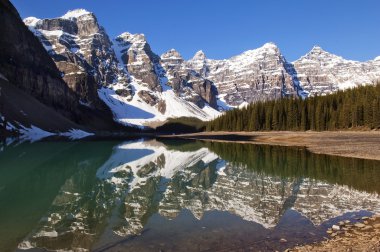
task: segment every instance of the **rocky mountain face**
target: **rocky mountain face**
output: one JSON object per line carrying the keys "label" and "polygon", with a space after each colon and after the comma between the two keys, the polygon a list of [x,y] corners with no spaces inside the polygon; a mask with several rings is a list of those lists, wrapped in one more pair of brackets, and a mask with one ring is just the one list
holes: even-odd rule
{"label": "rocky mountain face", "polygon": [[315,46],[311,51],[294,62],[293,63],[300,83],[304,90],[313,95],[328,94],[340,90],[360,85],[371,84],[380,79],[380,62],[379,58],[365,62],[351,61],[330,53],[324,50],[319,46]]}
{"label": "rocky mountain face", "polygon": [[[143,34],[131,34],[126,32],[115,38],[115,50],[120,56],[120,60],[127,70],[138,84],[149,89],[149,91],[141,90],[136,94],[148,103],[154,105],[159,102],[154,92],[162,92],[170,87],[177,96],[195,104],[200,108],[204,107],[206,102],[213,108],[217,109],[216,98],[217,92],[215,87],[211,81],[203,78],[193,70],[185,68],[184,61],[180,54],[174,50],[169,51],[160,57],[154,53]],[[166,111],[159,111],[164,114]]]}
{"label": "rocky mountain face", "polygon": [[180,54],[174,49],[172,49],[167,52],[161,55],[161,61],[162,65],[166,71],[168,79],[168,85],[172,87],[175,92],[180,95],[197,104],[198,106],[203,107],[205,100],[212,107],[218,109],[217,98],[216,98],[218,93],[216,88],[213,83],[209,80],[205,78],[198,72],[193,69],[188,67],[185,61]]}
{"label": "rocky mountain face", "polygon": [[259,49],[247,51],[230,59],[224,60],[215,60],[207,59],[203,51],[197,52],[194,57],[187,62],[188,67],[198,72],[204,77],[213,81],[218,89],[220,99],[229,105],[238,106],[244,103],[249,103],[262,100],[278,99],[284,96],[296,96],[298,92],[302,96],[302,89],[297,82],[295,72],[291,64],[287,62],[280,52],[279,48],[274,43],[268,43]]}
{"label": "rocky mountain face", "polygon": [[57,65],[69,87],[81,97],[81,103],[91,107],[97,108],[100,100],[104,101],[113,112],[115,120],[124,124],[142,125],[165,120],[170,117],[188,116],[208,120],[218,115],[216,99],[217,91],[212,82],[203,78],[192,70],[184,69],[175,74],[175,80],[167,73],[166,64],[159,56],[154,53],[143,34],[131,34],[126,32],[111,41],[104,30],[98,23],[94,14],[84,10],[73,10],[60,17],[52,19],[39,19],[32,17],[24,19],[25,23],[34,34],[38,37]]}
{"label": "rocky mountain face", "polygon": [[112,44],[108,36],[98,22],[95,16],[91,13],[84,10],[75,10],[67,13],[63,16],[58,18],[40,20],[36,18],[28,18],[23,21],[29,28],[40,40],[52,58],[63,75],[63,78],[70,88],[78,94],[80,98],[80,102],[90,107],[96,107],[101,103],[97,93],[98,88],[116,83],[124,87],[124,95],[129,96],[131,91],[128,82],[128,77],[124,71],[119,66],[114,52],[111,46]]}
{"label": "rocky mountain face", "polygon": [[162,93],[164,84],[166,84],[165,77],[162,67],[160,65],[160,58],[152,51],[143,34],[131,34],[126,32],[118,36],[114,41],[114,47],[116,52],[119,56],[119,61],[133,78],[133,81],[144,88],[139,90],[136,95],[146,103],[151,106],[155,106],[161,114],[165,114],[166,110],[166,104],[164,100],[158,97],[157,93]]}
{"label": "rocky mountain face", "polygon": [[379,58],[365,62],[361,62],[343,59],[342,57],[326,52],[320,46],[315,46],[308,54],[293,62],[288,62],[280,52],[279,48],[274,43],[268,43],[260,48],[247,51],[239,55],[226,60],[215,60],[207,59],[205,55],[202,51],[197,52],[194,57],[187,62],[189,67],[196,70],[203,76],[214,82],[218,89],[220,100],[225,102],[229,105],[238,106],[245,102],[254,102],[260,100],[275,99],[286,96],[298,96],[303,97],[327,94],[350,87],[354,87],[359,85],[372,84],[380,79]]}
{"label": "rocky mountain face", "polygon": [[121,62],[138,83],[147,86],[149,90],[162,92],[162,85],[165,84],[164,75],[160,66],[160,58],[152,51],[150,46],[147,42],[145,36],[142,34],[131,34],[126,32],[118,36],[115,40],[115,44],[117,48],[120,56]]}

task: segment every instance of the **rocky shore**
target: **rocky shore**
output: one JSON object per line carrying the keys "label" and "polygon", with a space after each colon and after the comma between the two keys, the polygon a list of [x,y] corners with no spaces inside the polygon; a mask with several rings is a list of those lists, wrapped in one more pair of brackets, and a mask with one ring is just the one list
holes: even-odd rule
{"label": "rocky shore", "polygon": [[318,243],[300,246],[290,249],[285,250],[288,251],[296,252],[327,251],[342,251],[346,252],[348,251],[352,252],[357,251],[380,251],[380,215],[375,215],[371,217],[364,217],[354,224],[349,221],[342,221],[328,229],[327,232],[330,237],[328,240]]}

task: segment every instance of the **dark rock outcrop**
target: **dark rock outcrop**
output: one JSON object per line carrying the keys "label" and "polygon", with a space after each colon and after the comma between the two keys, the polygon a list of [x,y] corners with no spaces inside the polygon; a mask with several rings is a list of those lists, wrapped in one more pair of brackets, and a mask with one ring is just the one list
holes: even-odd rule
{"label": "dark rock outcrop", "polygon": [[0,14],[2,21],[0,28],[0,32],[3,36],[0,36],[0,65],[1,73],[11,83],[27,93],[33,96],[45,104],[54,108],[64,114],[73,117],[75,109],[78,105],[77,96],[68,87],[61,77],[61,75],[53,61],[46,52],[40,42],[27,28],[23,23],[17,11],[8,0],[0,0]]}

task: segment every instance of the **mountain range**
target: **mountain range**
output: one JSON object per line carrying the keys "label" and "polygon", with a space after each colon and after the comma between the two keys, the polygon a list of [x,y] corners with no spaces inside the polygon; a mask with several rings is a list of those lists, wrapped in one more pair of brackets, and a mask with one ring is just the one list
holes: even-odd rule
{"label": "mountain range", "polygon": [[[115,38],[110,38],[93,13],[82,9],[73,10],[60,17],[48,19],[41,19],[33,17],[25,18],[22,22],[15,8],[6,0],[0,0],[2,16],[6,17],[6,22],[0,29],[1,34],[7,34],[0,39],[0,73],[2,86],[17,87],[12,92],[20,92],[49,111],[51,118],[58,118],[46,122],[37,111],[29,109],[31,106],[9,102],[3,106],[14,107],[12,111],[2,112],[3,124],[10,129],[30,129],[34,127],[53,134],[78,130],[93,132],[101,130],[120,130],[122,126],[147,127],[161,124],[169,118],[186,116],[205,120],[209,120],[234,107],[240,107],[252,102],[290,97],[299,97],[303,98],[316,95],[324,95],[355,86],[375,83],[380,77],[380,57],[364,62],[348,60],[328,52],[317,46],[299,59],[289,63],[274,43],[266,43],[261,47],[224,60],[208,59],[203,51],[198,51],[190,60],[185,60],[177,50],[171,49],[160,56],[153,52],[144,34],[133,34],[125,32]],[[18,103],[20,94],[13,94]]]}

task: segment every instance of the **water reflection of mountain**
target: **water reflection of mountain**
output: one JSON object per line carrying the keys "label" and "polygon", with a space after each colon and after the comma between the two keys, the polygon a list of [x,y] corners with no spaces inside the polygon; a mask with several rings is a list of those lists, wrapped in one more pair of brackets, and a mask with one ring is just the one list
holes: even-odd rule
{"label": "water reflection of mountain", "polygon": [[[244,220],[256,222],[267,228],[275,227],[287,209],[294,209],[312,221],[315,225],[348,212],[363,210],[380,211],[380,202],[377,177],[374,169],[377,162],[330,157],[310,154],[304,150],[279,147],[213,143],[189,142],[159,142],[155,140],[128,142],[114,146],[111,155],[109,145],[103,147],[102,154],[87,150],[89,157],[83,156],[83,160],[78,159],[72,172],[66,176],[50,206],[37,226],[19,246],[24,247],[44,247],[50,249],[66,249],[70,246],[89,250],[96,239],[98,245],[106,244],[111,237],[126,236],[140,233],[151,216],[157,213],[169,219],[174,219],[184,209],[189,209],[198,220],[209,210],[227,211],[240,217]],[[80,164],[86,164],[85,168],[78,168]],[[366,183],[359,178],[368,179]],[[91,157],[98,157],[96,162]]]}
{"label": "water reflection of mountain", "polygon": [[[42,142],[33,144],[25,143],[5,147],[0,154],[0,224],[0,245],[2,251],[13,251],[22,238],[28,235],[31,230],[39,226],[40,218],[52,211],[52,216],[46,217],[46,222],[50,221],[55,222],[59,225],[67,220],[57,220],[53,213],[56,207],[64,209],[68,216],[72,211],[64,206],[78,205],[83,205],[79,198],[83,192],[88,192],[98,183],[95,176],[96,168],[103,164],[110,156],[114,142],[91,143],[79,142]],[[91,212],[85,218],[90,219]],[[65,194],[66,190],[73,193]],[[69,237],[66,241],[70,244]]]}

